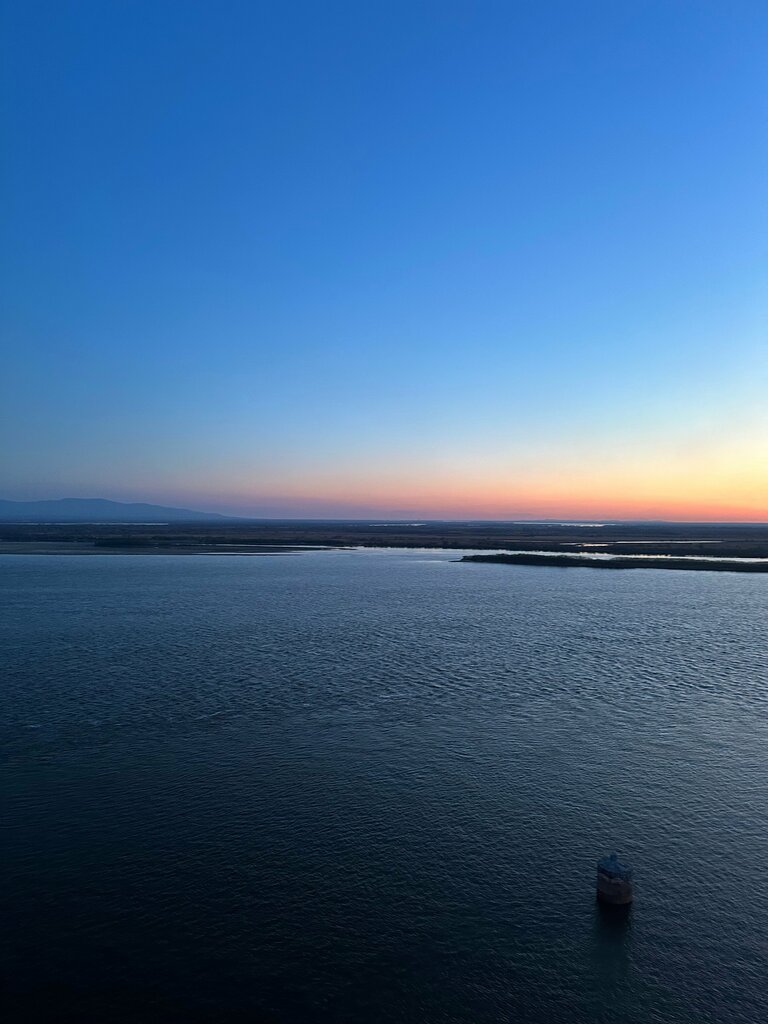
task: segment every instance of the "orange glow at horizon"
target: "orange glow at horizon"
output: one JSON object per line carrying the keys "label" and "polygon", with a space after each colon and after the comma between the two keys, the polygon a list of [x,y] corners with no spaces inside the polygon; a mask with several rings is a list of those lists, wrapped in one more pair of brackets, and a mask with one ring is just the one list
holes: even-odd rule
{"label": "orange glow at horizon", "polygon": [[174,492],[189,501],[206,501],[245,515],[270,515],[302,518],[411,517],[443,519],[663,519],[679,521],[768,521],[768,430],[753,420],[750,430],[729,436],[649,448],[612,438],[601,442],[512,452],[447,452],[373,453],[363,465],[357,458],[327,457],[310,464],[292,463],[270,473],[225,470],[194,485],[187,479],[178,479]]}
{"label": "orange glow at horizon", "polygon": [[492,519],[568,518],[575,519],[661,519],[679,521],[768,521],[768,482],[761,480],[752,487],[720,486],[711,478],[694,488],[691,481],[683,481],[681,486],[652,486],[645,480],[613,487],[606,481],[505,482],[485,481],[446,483],[442,481],[421,482],[420,486],[403,480],[395,487],[392,481],[335,481],[274,489],[271,493],[240,491],[232,501],[244,510],[258,507],[263,500],[279,504],[281,499],[292,507],[307,505],[307,516],[311,517],[313,507],[338,508],[339,517],[346,511],[354,519],[354,509],[366,509],[361,514],[398,518],[411,515],[425,518]]}

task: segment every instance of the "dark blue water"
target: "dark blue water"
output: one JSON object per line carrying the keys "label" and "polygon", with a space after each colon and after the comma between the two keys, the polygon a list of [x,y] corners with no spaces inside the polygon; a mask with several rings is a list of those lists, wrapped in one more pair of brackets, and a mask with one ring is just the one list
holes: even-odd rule
{"label": "dark blue water", "polygon": [[[6,825],[0,893],[7,1021],[188,1022],[757,1022],[768,1020],[768,577],[647,570],[619,573],[454,563],[454,553],[334,552],[272,557],[10,556],[0,558],[3,801]],[[635,863],[636,902],[627,921],[604,918],[594,906],[594,861],[614,848]]]}

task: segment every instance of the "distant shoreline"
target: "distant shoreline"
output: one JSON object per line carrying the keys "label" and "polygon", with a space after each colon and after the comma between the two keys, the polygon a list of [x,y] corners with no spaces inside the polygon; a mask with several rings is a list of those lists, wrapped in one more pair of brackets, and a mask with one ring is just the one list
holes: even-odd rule
{"label": "distant shoreline", "polygon": [[265,545],[251,546],[229,545],[225,546],[205,545],[196,546],[154,545],[97,546],[92,543],[40,542],[0,542],[0,555],[177,555],[184,556],[207,555],[237,555],[256,556],[303,553],[310,551],[335,550],[335,548],[316,546]]}
{"label": "distant shoreline", "polygon": [[[597,530],[564,523],[462,523],[426,522],[419,525],[404,523],[270,521],[261,523],[92,523],[0,523],[0,553],[39,554],[273,554],[345,548],[456,550],[456,557],[482,555],[510,557],[519,564],[538,565],[543,551],[567,560],[542,564],[569,566],[574,555],[580,558],[574,565],[616,568],[652,566],[644,554],[661,560],[654,567],[675,568],[672,560],[681,560],[679,568],[712,569],[715,563],[695,564],[712,555],[719,560],[768,558],[768,525],[735,525],[644,523],[605,523]],[[611,555],[622,560],[605,566],[597,555]],[[720,571],[735,569],[732,563],[720,567]],[[740,571],[765,571],[749,567]],[[531,560],[522,563],[523,554]]]}
{"label": "distant shoreline", "polygon": [[557,554],[553,555],[525,553],[518,554],[487,554],[467,555],[458,561],[465,562],[490,563],[557,568],[582,568],[619,570],[638,569],[653,569],[722,572],[768,573],[768,562],[737,562],[733,561],[667,557],[655,558],[651,556],[633,558],[629,557],[595,558]]}
{"label": "distant shoreline", "polygon": [[[82,542],[0,541],[0,555],[25,555],[48,556],[96,555],[117,556],[130,555],[211,556],[265,556],[298,554],[310,552],[358,549],[371,550],[451,550],[451,548],[427,548],[414,544],[390,546],[365,544],[359,545],[222,544],[135,543],[109,545],[105,543]],[[467,554],[454,560],[458,563],[481,563],[553,568],[609,569],[613,570],[646,569],[750,573],[768,573],[768,561],[731,561],[724,559],[697,558],[693,556],[682,557],[626,556],[618,555],[608,558],[591,557],[587,555],[533,552]]]}

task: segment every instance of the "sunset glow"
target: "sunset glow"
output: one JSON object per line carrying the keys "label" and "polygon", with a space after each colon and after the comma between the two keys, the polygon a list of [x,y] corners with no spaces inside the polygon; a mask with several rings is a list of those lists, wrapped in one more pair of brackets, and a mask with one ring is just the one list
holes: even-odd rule
{"label": "sunset glow", "polygon": [[50,5],[45,20],[21,3],[10,12],[8,70],[16,91],[6,112],[8,217],[3,415],[2,496],[16,500],[90,495],[263,517],[656,518],[683,520],[768,520],[768,383],[765,136],[766,60],[748,5],[719,18],[685,5],[555,5],[556,13],[532,5],[492,4],[336,5],[295,16],[276,7],[238,4],[179,16],[176,5]]}

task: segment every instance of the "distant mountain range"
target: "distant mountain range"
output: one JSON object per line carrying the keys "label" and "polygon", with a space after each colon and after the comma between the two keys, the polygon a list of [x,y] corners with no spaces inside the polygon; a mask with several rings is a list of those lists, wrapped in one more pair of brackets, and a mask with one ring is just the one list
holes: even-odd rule
{"label": "distant mountain range", "polygon": [[186,521],[191,522],[216,520],[223,521],[233,518],[215,513],[196,511],[182,508],[168,507],[146,503],[126,503],[102,499],[67,498],[58,500],[16,501],[0,499],[0,522],[33,522],[66,523],[81,522],[160,523]]}

